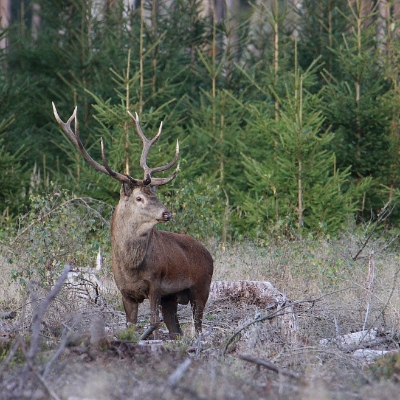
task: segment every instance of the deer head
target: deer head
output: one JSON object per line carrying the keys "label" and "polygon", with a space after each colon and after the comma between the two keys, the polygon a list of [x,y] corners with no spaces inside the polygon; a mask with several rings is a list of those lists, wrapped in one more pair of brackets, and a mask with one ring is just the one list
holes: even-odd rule
{"label": "deer head", "polygon": [[[155,143],[160,136],[162,129],[162,121],[156,136],[151,140],[147,139],[142,130],[139,121],[137,113],[135,118],[128,110],[129,115],[135,124],[137,132],[143,143],[143,148],[140,160],[140,165],[144,171],[144,176],[143,180],[133,178],[127,174],[121,174],[111,169],[107,161],[105,153],[103,138],[101,138],[101,150],[103,165],[96,162],[88,153],[84,147],[79,137],[77,114],[77,107],[66,123],[63,122],[59,116],[54,103],[52,103],[55,117],[60,126],[70,139],[78,148],[85,159],[89,164],[97,170],[121,182],[122,186],[120,194],[120,198],[119,211],[122,215],[126,214],[126,220],[134,223],[136,229],[147,231],[153,226],[159,222],[168,222],[171,218],[171,214],[166,208],[158,199],[155,193],[157,188],[170,182],[175,178],[179,170],[179,165],[171,176],[167,178],[154,178],[151,174],[167,170],[175,165],[178,159],[179,153],[179,143],[177,140],[175,156],[171,162],[163,166],[153,168],[149,168],[147,164],[147,158],[152,145]],[[73,120],[75,124],[75,133],[72,131],[71,126]]]}

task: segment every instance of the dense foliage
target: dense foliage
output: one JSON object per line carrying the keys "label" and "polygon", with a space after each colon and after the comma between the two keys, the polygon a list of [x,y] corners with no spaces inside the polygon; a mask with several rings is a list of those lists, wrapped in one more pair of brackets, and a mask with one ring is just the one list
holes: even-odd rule
{"label": "dense foliage", "polygon": [[[0,116],[0,164],[2,168],[0,210],[5,219],[29,209],[28,196],[52,188],[51,182],[78,195],[89,196],[115,204],[119,193],[119,183],[91,169],[70,142],[63,137],[52,113],[51,101],[55,103],[62,119],[66,120],[77,105],[81,138],[94,159],[101,160],[99,138],[103,136],[108,159],[113,169],[139,177],[140,138],[135,134],[127,111],[138,112],[145,134],[152,137],[163,120],[163,135],[149,156],[149,165],[163,163],[172,158],[177,137],[181,146],[181,173],[173,184],[162,190],[162,197],[178,214],[170,229],[189,232],[202,239],[206,234],[221,237],[224,242],[230,237],[261,237],[272,232],[294,236],[314,232],[335,233],[350,216],[360,221],[367,220],[390,200],[399,198],[399,55],[398,20],[371,2],[336,0],[304,0],[301,9],[293,9],[289,2],[276,0],[268,4],[242,6],[221,18],[213,9],[209,14],[202,12],[203,2],[196,0],[176,0],[171,7],[152,0],[145,1],[143,9],[124,9],[122,0],[101,3],[90,0],[35,0],[41,8],[33,10],[33,2],[25,1],[25,12],[14,16],[14,23],[2,35],[7,36],[8,46],[0,55]],[[392,213],[391,223],[398,227],[400,214]],[[35,12],[40,16],[40,27],[32,23]]]}

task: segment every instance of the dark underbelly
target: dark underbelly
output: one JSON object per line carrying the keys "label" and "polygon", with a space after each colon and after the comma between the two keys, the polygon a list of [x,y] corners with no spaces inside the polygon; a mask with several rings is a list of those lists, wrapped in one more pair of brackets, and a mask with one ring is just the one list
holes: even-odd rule
{"label": "dark underbelly", "polygon": [[122,296],[138,303],[142,303],[144,300],[148,298],[148,293],[142,293],[144,292],[128,289],[122,289],[121,292]]}

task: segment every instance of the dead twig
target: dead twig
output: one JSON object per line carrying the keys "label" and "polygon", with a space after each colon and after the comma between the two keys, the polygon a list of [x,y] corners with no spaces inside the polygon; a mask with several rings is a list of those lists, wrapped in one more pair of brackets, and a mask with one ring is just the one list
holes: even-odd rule
{"label": "dead twig", "polygon": [[294,372],[283,369],[270,362],[269,361],[254,357],[250,355],[246,354],[240,354],[238,357],[243,360],[247,361],[260,366],[263,366],[268,369],[280,375],[286,376],[297,380],[301,379],[300,375]]}
{"label": "dead twig", "polygon": [[372,328],[373,327],[384,312],[388,305],[396,287],[397,278],[400,271],[400,268],[396,270],[396,271],[393,278],[393,283],[391,291],[387,300],[384,306],[378,315],[375,319],[371,326],[368,330],[366,330],[364,334],[361,338],[359,342],[360,345],[364,339],[369,333]]}
{"label": "dead twig", "polygon": [[60,291],[66,279],[71,268],[70,264],[66,264],[64,269],[57,282],[53,289],[50,291],[38,309],[34,311],[33,317],[31,338],[31,342],[29,350],[26,356],[26,364],[22,375],[26,375],[27,370],[29,365],[34,365],[34,359],[36,355],[38,350],[39,342],[40,326],[46,311],[51,302],[57,295]]}
{"label": "dead twig", "polygon": [[336,335],[337,339],[338,347],[341,348],[341,340],[340,331],[337,319],[335,313],[334,315],[334,319],[336,331]]}
{"label": "dead twig", "polygon": [[211,334],[216,324],[220,319],[220,316],[218,316],[213,322],[210,328],[203,334],[202,332],[199,336],[192,347],[196,349],[196,357],[198,358],[200,357],[201,347],[201,341],[205,338]]}
{"label": "dead twig", "polygon": [[[228,347],[239,334],[250,326],[256,323],[261,322],[275,318],[275,317],[284,315],[284,311],[286,308],[293,307],[296,305],[304,303],[311,303],[311,309],[317,301],[321,301],[325,297],[347,290],[355,288],[352,286],[346,288],[327,293],[318,297],[318,298],[302,300],[291,302],[281,307],[275,311],[263,317],[259,317],[250,322],[239,329],[229,338],[224,347],[222,354],[224,356],[228,348]],[[308,311],[307,309],[302,312]]]}
{"label": "dead twig", "polygon": [[377,216],[378,217],[372,230],[368,236],[355,256],[352,256],[352,260],[355,262],[364,249],[375,232],[379,225],[387,220],[393,211],[393,210],[395,206],[394,205],[390,210],[387,209],[392,200],[389,200]]}
{"label": "dead twig", "polygon": [[375,266],[374,249],[372,249],[369,257],[368,272],[366,290],[365,296],[367,300],[367,309],[363,327],[363,330],[367,329],[366,328],[367,322],[368,320],[371,303],[374,290],[375,278],[376,274],[375,273]]}
{"label": "dead twig", "polygon": [[192,359],[188,358],[177,367],[173,373],[169,376],[168,381],[169,386],[174,389],[182,378],[184,374],[191,364],[192,363]]}
{"label": "dead twig", "polygon": [[139,339],[141,340],[145,340],[159,327],[159,323],[154,324],[156,325],[152,325],[147,328],[145,332],[141,335]]}
{"label": "dead twig", "polygon": [[344,347],[341,348],[342,351],[348,353],[354,352],[354,351],[359,349],[370,348],[387,343],[392,343],[394,340],[392,336],[384,336],[386,337],[381,337],[364,343],[360,343],[355,345],[351,345]]}
{"label": "dead twig", "polygon": [[62,353],[64,350],[68,342],[72,335],[71,332],[67,332],[67,329],[64,329],[64,335],[59,347],[49,362],[48,362],[42,375],[42,379],[45,379],[49,372],[53,364]]}
{"label": "dead twig", "polygon": [[14,319],[17,315],[16,311],[11,311],[9,312],[4,312],[0,313],[0,319]]}

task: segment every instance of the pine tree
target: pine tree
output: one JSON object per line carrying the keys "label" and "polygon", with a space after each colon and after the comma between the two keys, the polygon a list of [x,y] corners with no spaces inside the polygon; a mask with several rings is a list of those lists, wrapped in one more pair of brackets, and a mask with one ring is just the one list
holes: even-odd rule
{"label": "pine tree", "polygon": [[[291,84],[287,89],[286,96],[280,99],[281,107],[280,118],[270,123],[270,135],[276,143],[270,160],[259,162],[245,156],[244,161],[247,176],[253,195],[244,196],[243,209],[247,216],[246,223],[258,221],[255,234],[260,235],[277,227],[284,227],[287,233],[301,235],[303,230],[335,232],[355,209],[357,204],[354,202],[355,190],[349,183],[349,169],[342,171],[336,170],[334,154],[328,149],[335,135],[328,130],[323,131],[324,118],[320,110],[323,99],[321,91],[313,95],[306,89],[314,86],[316,63],[303,73],[296,65]],[[259,121],[259,129],[265,129],[264,121]]]}
{"label": "pine tree", "polygon": [[[298,43],[299,64],[306,69],[316,58],[322,64],[329,74],[336,78],[340,79],[342,70],[336,67],[335,60],[332,50],[336,47],[337,43],[342,42],[344,35],[347,36],[351,27],[346,18],[350,11],[348,1],[346,0],[303,0],[301,7],[295,9],[298,16],[298,32],[299,36]],[[323,78],[319,76],[319,88],[324,84]]]}
{"label": "pine tree", "polygon": [[22,161],[24,149],[22,148],[15,152],[9,152],[5,144],[5,140],[2,137],[7,131],[14,121],[13,117],[0,121],[0,169],[2,172],[0,175],[0,220],[2,216],[18,215],[17,213],[23,212],[23,207],[27,200],[27,170]]}
{"label": "pine tree", "polygon": [[[346,16],[342,13],[351,27],[349,34],[336,43],[335,47],[331,50],[336,64],[340,70],[334,75],[325,70],[325,78],[328,88],[325,99],[323,111],[326,118],[326,122],[335,132],[335,138],[332,143],[337,157],[337,164],[339,168],[344,169],[350,167],[351,177],[359,185],[363,178],[371,176],[375,179],[375,188],[384,182],[382,174],[388,168],[389,136],[389,129],[390,121],[388,117],[390,113],[389,104],[382,98],[389,88],[384,76],[385,72],[380,57],[376,40],[377,26],[377,9],[370,4],[358,0],[347,5],[350,11]],[[369,218],[369,209],[379,209],[382,205],[382,198],[377,191],[373,190],[363,199],[359,215],[366,209],[367,213],[366,218]]]}

